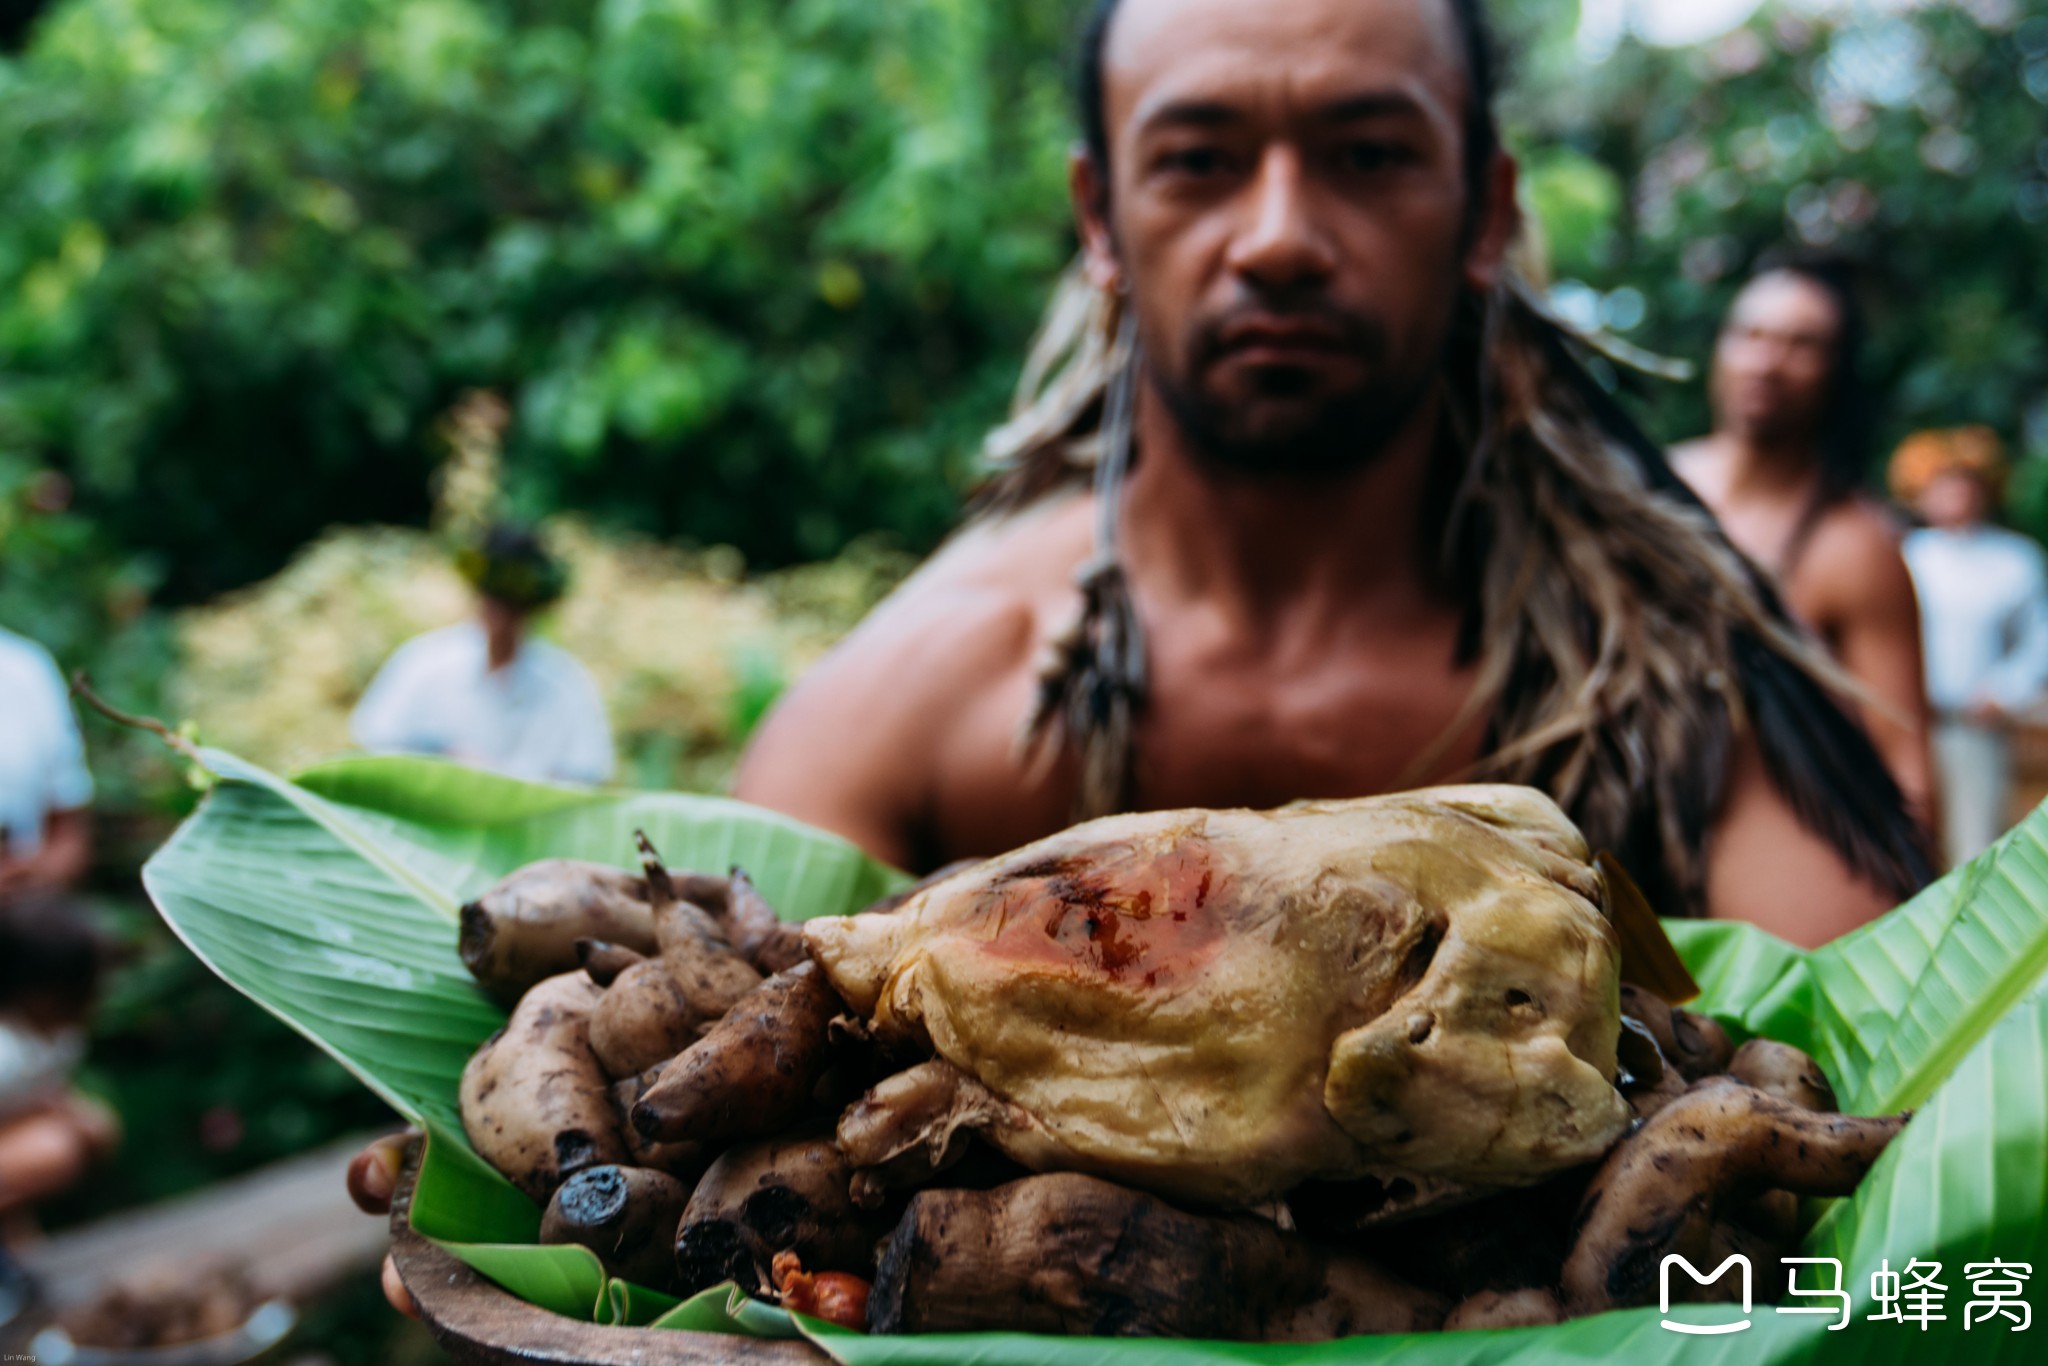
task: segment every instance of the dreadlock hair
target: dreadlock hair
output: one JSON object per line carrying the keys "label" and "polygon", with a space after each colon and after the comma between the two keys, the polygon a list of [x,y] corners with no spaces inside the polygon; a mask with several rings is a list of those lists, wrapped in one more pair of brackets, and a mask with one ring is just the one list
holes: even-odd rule
{"label": "dreadlock hair", "polygon": [[[1852,685],[1790,620],[1769,585],[1732,546],[1651,442],[1583,364],[1583,346],[1510,271],[1488,294],[1464,298],[1442,368],[1443,460],[1457,483],[1445,525],[1442,568],[1466,610],[1465,648],[1479,675],[1464,714],[1414,767],[1420,781],[1472,718],[1489,718],[1487,745],[1472,777],[1531,784],[1550,792],[1597,848],[1614,851],[1666,913],[1703,912],[1705,836],[1722,801],[1733,740],[1745,728],[1755,736],[1771,779],[1806,826],[1827,840],[1856,873],[1903,897],[1932,877],[1928,845],[1869,739],[1829,694]],[[1127,387],[1136,350],[1120,299],[1089,287],[1077,264],[1060,283],[1021,376],[1010,420],[991,434],[983,450],[997,471],[975,502],[977,516],[999,516],[1095,478],[1100,500],[1114,497],[1121,463],[1118,387]],[[1083,758],[1079,818],[1121,809],[1131,800],[1131,709],[1143,701],[1142,629],[1115,579],[1114,541],[1098,530],[1097,556],[1082,570],[1083,616],[1056,644],[1027,734],[1038,741],[1056,733]],[[1085,136],[1101,148],[1100,51],[1117,0],[1104,0],[1091,19],[1082,48],[1081,102]],[[1490,50],[1478,0],[1451,0],[1473,52]],[[1474,68],[1475,100],[1491,97],[1491,63]],[[1492,128],[1490,107],[1467,118]]]}
{"label": "dreadlock hair", "polygon": [[1825,293],[1835,312],[1837,325],[1831,349],[1827,390],[1819,417],[1819,463],[1815,485],[1795,524],[1780,569],[1794,565],[1824,514],[1861,490],[1870,465],[1875,402],[1861,366],[1867,328],[1852,263],[1840,254],[1803,248],[1778,248],[1764,254],[1744,285],[1770,276],[1789,275]]}

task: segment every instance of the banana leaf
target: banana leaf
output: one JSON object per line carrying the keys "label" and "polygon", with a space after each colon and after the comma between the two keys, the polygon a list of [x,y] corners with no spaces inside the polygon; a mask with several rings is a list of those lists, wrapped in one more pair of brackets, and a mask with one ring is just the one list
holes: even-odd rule
{"label": "banana leaf", "polygon": [[[1761,1034],[1803,1047],[1822,1063],[1852,1113],[1915,1109],[1916,1117],[1852,1198],[1817,1208],[1801,1254],[1839,1260],[1849,1316],[1780,1313],[1763,1299],[1782,1289],[1783,1268],[1757,1266],[1758,1304],[1615,1312],[1548,1328],[1299,1345],[1048,1339],[1016,1334],[869,1338],[749,1302],[724,1286],[683,1302],[610,1279],[583,1249],[534,1246],[539,1211],[468,1149],[455,1108],[456,1080],[471,1051],[503,1018],[471,985],[455,953],[455,907],[519,864],[549,855],[631,864],[631,831],[643,827],[675,865],[701,868],[744,865],[785,917],[851,913],[905,881],[841,840],[767,812],[711,797],[574,791],[521,783],[422,759],[357,759],[321,766],[286,782],[216,750],[203,757],[218,780],[201,807],[144,869],[145,885],[171,927],[221,976],[324,1048],[430,1136],[412,1216],[416,1228],[523,1298],[580,1319],[773,1336],[801,1333],[852,1366],[955,1362],[1016,1366],[1083,1359],[1123,1366],[1234,1362],[1524,1363],[1603,1360],[1656,1363],[2027,1362],[2043,1359],[2031,1329],[2032,1271],[2048,1248],[2048,811],[2037,812],[1992,851],[1871,926],[1811,954],[1743,925],[1670,922],[1668,928],[1704,993],[1696,1004],[1744,1036]],[[1872,1275],[1904,1272],[1911,1260],[1938,1264],[1940,1320],[1877,1321]],[[1989,1316],[1970,1269],[1995,1260],[2028,1267],[2023,1293]],[[1825,1284],[1827,1268],[1806,1266],[1798,1285]],[[1726,1328],[1714,1337],[1673,1329]]]}

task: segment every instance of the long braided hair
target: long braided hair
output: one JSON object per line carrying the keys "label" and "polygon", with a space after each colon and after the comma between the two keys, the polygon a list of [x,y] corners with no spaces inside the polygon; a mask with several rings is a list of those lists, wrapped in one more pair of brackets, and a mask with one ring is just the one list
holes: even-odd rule
{"label": "long braided hair", "polygon": [[[1616,852],[1665,913],[1702,913],[1706,837],[1725,790],[1727,761],[1739,729],[1753,731],[1771,778],[1805,825],[1826,839],[1859,875],[1902,897],[1932,876],[1925,837],[1867,737],[1830,695],[1854,686],[1790,620],[1767,581],[1733,548],[1654,445],[1586,369],[1581,343],[1510,273],[1488,294],[1465,298],[1443,367],[1444,458],[1459,475],[1442,542],[1443,572],[1465,607],[1464,651],[1479,675],[1465,713],[1414,767],[1419,780],[1473,719],[1488,719],[1487,744],[1472,778],[1526,783],[1550,791],[1595,846]],[[1097,552],[1081,572],[1082,612],[1044,673],[1027,740],[1073,747],[1083,760],[1079,818],[1129,808],[1136,717],[1145,699],[1143,632],[1120,576],[1114,514],[1132,449],[1130,392],[1142,360],[1120,299],[1089,287],[1077,267],[1061,282],[1021,376],[1011,419],[990,435],[984,453],[998,471],[977,500],[977,515],[996,516],[1092,481],[1097,499]],[[1104,0],[1083,41],[1083,126],[1092,147],[1101,139],[1100,47],[1115,0]],[[1496,143],[1490,107],[1492,65],[1482,54],[1472,82],[1489,158]],[[1477,0],[1451,0],[1475,53],[1490,51]]]}

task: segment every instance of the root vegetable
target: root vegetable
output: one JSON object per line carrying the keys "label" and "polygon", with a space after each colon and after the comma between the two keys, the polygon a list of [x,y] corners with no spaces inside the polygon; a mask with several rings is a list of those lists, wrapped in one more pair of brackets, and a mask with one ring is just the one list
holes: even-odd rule
{"label": "root vegetable", "polygon": [[1511,1291],[1481,1291],[1458,1304],[1445,1320],[1443,1327],[1446,1332],[1485,1330],[1539,1326],[1558,1323],[1563,1320],[1563,1308],[1555,1291],[1541,1286]]}
{"label": "root vegetable", "polygon": [[834,1143],[828,1137],[813,1137],[743,1145],[725,1153],[704,1173],[685,1210],[675,1238],[674,1256],[683,1293],[694,1293],[731,1278],[752,1293],[768,1282],[773,1257],[792,1252],[810,1269],[871,1275],[874,1243],[887,1224],[853,1207],[849,1192],[850,1169]]}
{"label": "root vegetable", "polygon": [[778,973],[807,960],[801,925],[781,920],[744,871],[734,867],[729,882],[730,892],[724,919],[727,932],[739,954],[765,975]]}
{"label": "root vegetable", "polygon": [[637,950],[595,939],[579,939],[576,944],[577,960],[596,986],[609,988],[628,967],[646,960],[646,955]]}
{"label": "root vegetable", "polygon": [[590,1030],[591,1046],[608,1076],[616,1080],[630,1077],[669,1061],[698,1039],[705,1020],[687,994],[676,983],[664,959],[645,959],[627,968],[605,992],[592,1014]]}
{"label": "root vegetable", "polygon": [[715,1145],[769,1135],[787,1127],[804,1112],[829,1060],[828,1022],[842,1007],[817,966],[807,962],[775,976],[727,1013],[703,1038],[675,1057],[632,1110],[632,1122],[643,1137],[661,1141],[684,1139]]}
{"label": "root vegetable", "polygon": [[633,1165],[668,1173],[693,1188],[716,1154],[701,1144],[686,1142],[660,1143],[644,1139],[630,1123],[631,1110],[659,1074],[659,1066],[637,1075],[615,1082],[611,1091],[614,1107]]}
{"label": "root vegetable", "polygon": [[1720,1024],[1709,1017],[1673,1007],[1658,996],[1625,982],[1621,989],[1621,1014],[1638,1022],[1653,1036],[1665,1060],[1691,1082],[1725,1071],[1735,1049]]}
{"label": "root vegetable", "polygon": [[1736,1051],[1727,1068],[1728,1073],[1744,1083],[1797,1107],[1821,1113],[1835,1113],[1839,1108],[1837,1097],[1826,1075],[1812,1057],[1796,1047],[1760,1038],[1750,1040]]}
{"label": "root vegetable", "polygon": [[545,1202],[562,1179],[586,1167],[625,1161],[627,1154],[606,1080],[588,1041],[588,1021],[601,993],[580,970],[547,979],[529,990],[514,1010],[508,1024],[473,1056],[462,1075],[459,1099],[464,1128],[475,1150],[536,1202]]}
{"label": "root vegetable", "polygon": [[652,912],[646,880],[609,866],[574,860],[550,859],[523,866],[461,908],[458,950],[465,964],[487,991],[508,1006],[537,981],[578,968],[577,940],[595,938],[648,954],[656,949]]}
{"label": "root vegetable", "polygon": [[673,1243],[689,1194],[687,1187],[665,1173],[635,1167],[601,1166],[582,1170],[565,1181],[552,1196],[542,1221],[539,1240],[545,1244],[579,1244],[594,1252],[610,1274],[653,1289],[666,1290],[676,1281]]}
{"label": "root vegetable", "polygon": [[677,879],[668,871],[644,833],[636,833],[653,911],[654,936],[671,977],[700,1020],[715,1020],[762,983],[762,974],[736,952],[727,936],[709,911],[682,897]]}
{"label": "root vegetable", "polygon": [[1579,1209],[1575,1241],[1565,1263],[1562,1284],[1568,1309],[1576,1315],[1655,1302],[1661,1259],[1675,1252],[1702,1266],[1717,1222],[1730,1204],[1768,1190],[1832,1196],[1849,1195],[1909,1117],[1863,1118],[1819,1114],[1801,1109],[1726,1077],[1701,1083],[1661,1111],[1608,1155]]}
{"label": "root vegetable", "polygon": [[1355,1333],[1415,1331],[1437,1327],[1449,1306],[1445,1300],[1390,1277],[1361,1259],[1328,1255],[1266,1221],[1248,1217],[1210,1218],[1184,1213],[1157,1199],[1095,1178],[1065,1173],[1033,1177],[984,1192],[933,1190],[917,1195],[883,1248],[870,1305],[870,1324],[879,1332],[1016,1331],[1097,1336],[1166,1336],[1252,1340],[1298,1340]]}

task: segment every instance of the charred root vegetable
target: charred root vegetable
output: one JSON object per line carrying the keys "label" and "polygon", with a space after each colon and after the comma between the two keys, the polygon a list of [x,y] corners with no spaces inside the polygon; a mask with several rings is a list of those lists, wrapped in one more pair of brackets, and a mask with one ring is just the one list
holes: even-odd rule
{"label": "charred root vegetable", "polygon": [[1771,1190],[1828,1196],[1849,1195],[1909,1117],[1861,1118],[1822,1114],[1795,1107],[1729,1078],[1715,1078],[1693,1088],[1624,1141],[1606,1158],[1579,1211],[1577,1236],[1565,1264],[1562,1283],[1567,1308],[1575,1315],[1656,1302],[1661,1259],[1675,1252],[1700,1264],[1731,1201],[1742,1201]]}
{"label": "charred root vegetable", "polygon": [[582,972],[576,970],[548,979],[525,993],[506,1026],[473,1056],[460,1079],[460,1108],[465,1131],[477,1152],[536,1201],[544,1203],[561,1180],[586,1167],[623,1162],[628,1157],[605,1077],[589,1045],[588,1023],[600,993]]}
{"label": "charred root vegetable", "polygon": [[644,834],[636,833],[652,906],[654,934],[663,963],[697,1019],[715,1020],[761,984],[762,974],[737,953],[724,930],[708,910],[682,897],[678,880],[668,871]]}
{"label": "charred root vegetable", "polygon": [[1545,1287],[1531,1287],[1512,1291],[1482,1291],[1459,1303],[1446,1318],[1443,1327],[1446,1332],[1485,1330],[1540,1326],[1563,1321],[1563,1308],[1555,1291]]}
{"label": "charred root vegetable", "polygon": [[645,954],[655,951],[653,917],[646,880],[608,866],[583,861],[554,859],[529,864],[513,872],[460,911],[459,953],[468,969],[489,993],[508,1005],[541,980],[579,967],[577,940],[600,940]]}
{"label": "charred root vegetable", "polygon": [[1729,1074],[1745,1084],[1796,1107],[1822,1113],[1837,1113],[1839,1104],[1832,1086],[1819,1066],[1811,1056],[1792,1046],[1765,1039],[1754,1039],[1740,1046],[1726,1068]]}
{"label": "charred root vegetable", "polygon": [[883,1248],[869,1309],[871,1326],[880,1333],[1006,1330],[1097,1336],[1167,1336],[1253,1340],[1304,1340],[1355,1333],[1414,1331],[1439,1326],[1449,1305],[1442,1298],[1403,1283],[1358,1259],[1326,1254],[1256,1218],[1210,1218],[1184,1213],[1156,1199],[1093,1177],[1060,1174],[1034,1177],[984,1192],[937,1190],[918,1194]]}
{"label": "charred root vegetable", "polygon": [[853,1206],[849,1191],[850,1170],[830,1138],[812,1138],[745,1145],[730,1150],[709,1168],[697,1185],[675,1233],[674,1259],[683,1293],[694,1293],[731,1278],[753,1293],[767,1283],[774,1257],[793,1253],[808,1268],[866,1275],[872,1272],[874,1242],[887,1225]]}
{"label": "charred root vegetable", "polygon": [[690,1191],[672,1176],[643,1168],[608,1165],[581,1170],[562,1184],[549,1201],[539,1232],[542,1244],[578,1244],[594,1252],[610,1274],[656,1289],[668,1290],[677,1278],[672,1246]]}
{"label": "charred root vegetable", "polygon": [[787,1127],[802,1115],[829,1063],[828,1023],[842,1006],[815,965],[807,963],[775,976],[730,1011],[706,1035],[675,1058],[632,1110],[632,1123],[644,1138],[660,1141],[688,1140],[715,1145],[769,1135]]}

